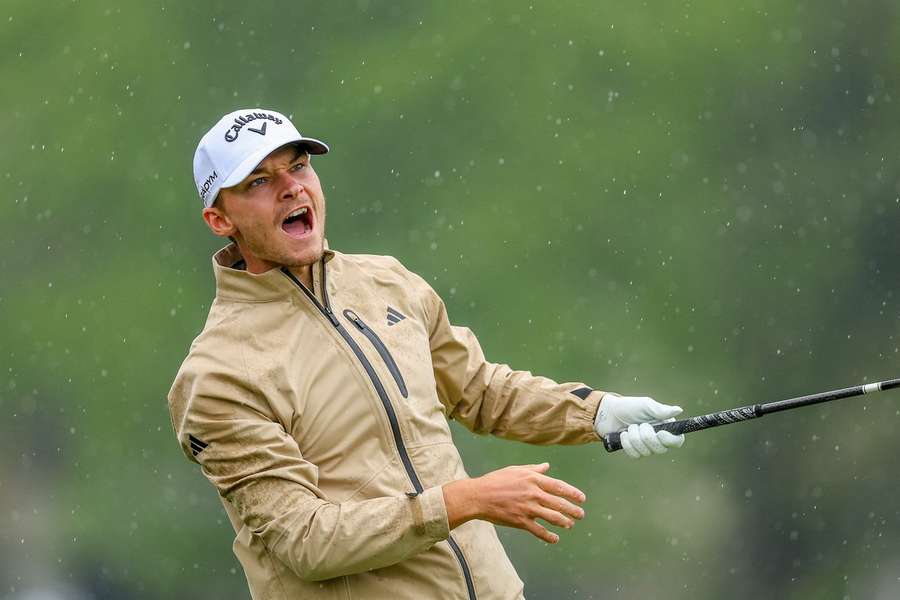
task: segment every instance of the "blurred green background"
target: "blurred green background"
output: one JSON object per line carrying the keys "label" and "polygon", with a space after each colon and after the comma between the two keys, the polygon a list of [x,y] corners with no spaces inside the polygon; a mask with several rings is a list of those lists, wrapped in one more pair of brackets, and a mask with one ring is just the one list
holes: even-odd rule
{"label": "blurred green background", "polygon": [[[190,171],[196,141],[221,115],[238,107],[263,106],[291,114],[301,131],[330,142],[333,152],[314,161],[328,199],[330,245],[345,252],[390,253],[428,279],[446,300],[452,321],[473,328],[491,359],[555,378],[682,405],[688,415],[900,376],[900,168],[900,8],[893,0],[690,2],[499,1],[287,3],[50,1],[7,0],[0,9],[0,181],[3,199],[0,243],[3,374],[0,389],[0,597],[14,599],[237,599],[250,597],[230,545],[233,535],[211,485],[180,455],[164,397],[214,294],[209,255],[224,244],[204,227]],[[690,435],[683,450],[636,462],[594,446],[540,448],[453,431],[473,476],[508,464],[551,461],[552,473],[586,490],[588,517],[552,548],[519,531],[500,530],[530,598],[900,598],[899,393],[884,393]]]}

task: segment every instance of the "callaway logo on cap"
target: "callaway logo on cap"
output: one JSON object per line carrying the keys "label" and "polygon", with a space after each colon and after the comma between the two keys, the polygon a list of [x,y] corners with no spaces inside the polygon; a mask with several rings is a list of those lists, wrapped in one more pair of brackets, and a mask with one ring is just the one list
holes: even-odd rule
{"label": "callaway logo on cap", "polygon": [[251,173],[270,153],[287,144],[301,143],[310,154],[326,154],[329,150],[328,146],[319,140],[302,136],[288,118],[278,112],[257,108],[237,110],[222,117],[201,139],[194,155],[193,168],[195,182],[201,199],[206,208],[212,205],[221,189],[236,185]]}

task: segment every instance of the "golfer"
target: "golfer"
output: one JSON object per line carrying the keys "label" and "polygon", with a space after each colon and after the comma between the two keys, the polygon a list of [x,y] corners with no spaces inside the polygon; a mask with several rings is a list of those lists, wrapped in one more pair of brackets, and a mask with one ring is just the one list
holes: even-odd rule
{"label": "golfer", "polygon": [[329,248],[325,240],[326,200],[310,158],[330,150],[324,142],[301,135],[286,115],[257,107],[227,114],[202,137],[194,157],[194,175],[208,228],[233,242],[212,257],[217,292],[204,327],[192,344],[168,396],[172,424],[184,452],[216,488],[236,534],[233,550],[242,565],[254,600],[315,598],[410,599],[522,599],[524,587],[498,539],[494,524],[520,528],[553,545],[560,538],[537,521],[565,529],[584,517],[584,492],[548,475],[549,464],[510,466],[473,479],[467,475],[447,423],[452,418],[474,432],[535,444],[581,444],[621,429],[623,449],[634,458],[681,446],[684,439],[646,424],[672,418],[682,410],[644,397],[626,397],[593,389],[582,383],[560,383],[487,360],[472,331],[451,324],[441,299],[425,280],[389,256],[345,254]]}

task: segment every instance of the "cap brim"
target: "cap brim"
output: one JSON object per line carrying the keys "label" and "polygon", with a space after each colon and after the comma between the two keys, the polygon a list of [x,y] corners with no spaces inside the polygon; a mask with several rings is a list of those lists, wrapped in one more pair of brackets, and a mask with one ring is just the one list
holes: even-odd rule
{"label": "cap brim", "polygon": [[291,145],[303,146],[309,154],[320,155],[325,154],[329,152],[329,147],[323,142],[314,138],[301,137],[296,139],[290,139],[274,147],[264,147],[259,149],[247,157],[234,169],[226,180],[222,184],[220,189],[235,186],[245,178],[269,155],[283,147]]}
{"label": "cap brim", "polygon": [[300,145],[305,146],[310,154],[319,155],[325,154],[329,152],[329,148],[327,144],[317,139],[304,137],[303,139],[298,141],[297,144]]}

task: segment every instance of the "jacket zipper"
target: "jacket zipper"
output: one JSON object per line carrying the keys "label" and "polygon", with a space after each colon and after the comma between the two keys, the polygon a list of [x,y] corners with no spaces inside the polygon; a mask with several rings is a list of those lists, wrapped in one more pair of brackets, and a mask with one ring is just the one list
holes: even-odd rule
{"label": "jacket zipper", "polygon": [[[406,495],[413,498],[423,492],[424,488],[416,473],[403,441],[397,417],[386,391],[374,368],[360,347],[334,314],[331,309],[326,284],[326,271],[323,261],[322,276],[322,294],[325,302],[324,306],[295,275],[286,267],[281,268],[282,273],[286,275],[328,319],[351,349],[364,368],[372,383],[381,401],[389,420],[391,431],[402,462],[415,491]],[[469,567],[461,549],[452,536],[448,536],[447,541],[458,561],[463,572],[468,594],[470,600],[476,600],[474,584]]]}
{"label": "jacket zipper", "polygon": [[408,391],[401,373],[389,350],[376,333],[363,322],[361,318],[353,311],[349,309],[345,309],[342,314],[349,320],[368,338],[384,361],[395,381],[403,398],[408,398]]}

